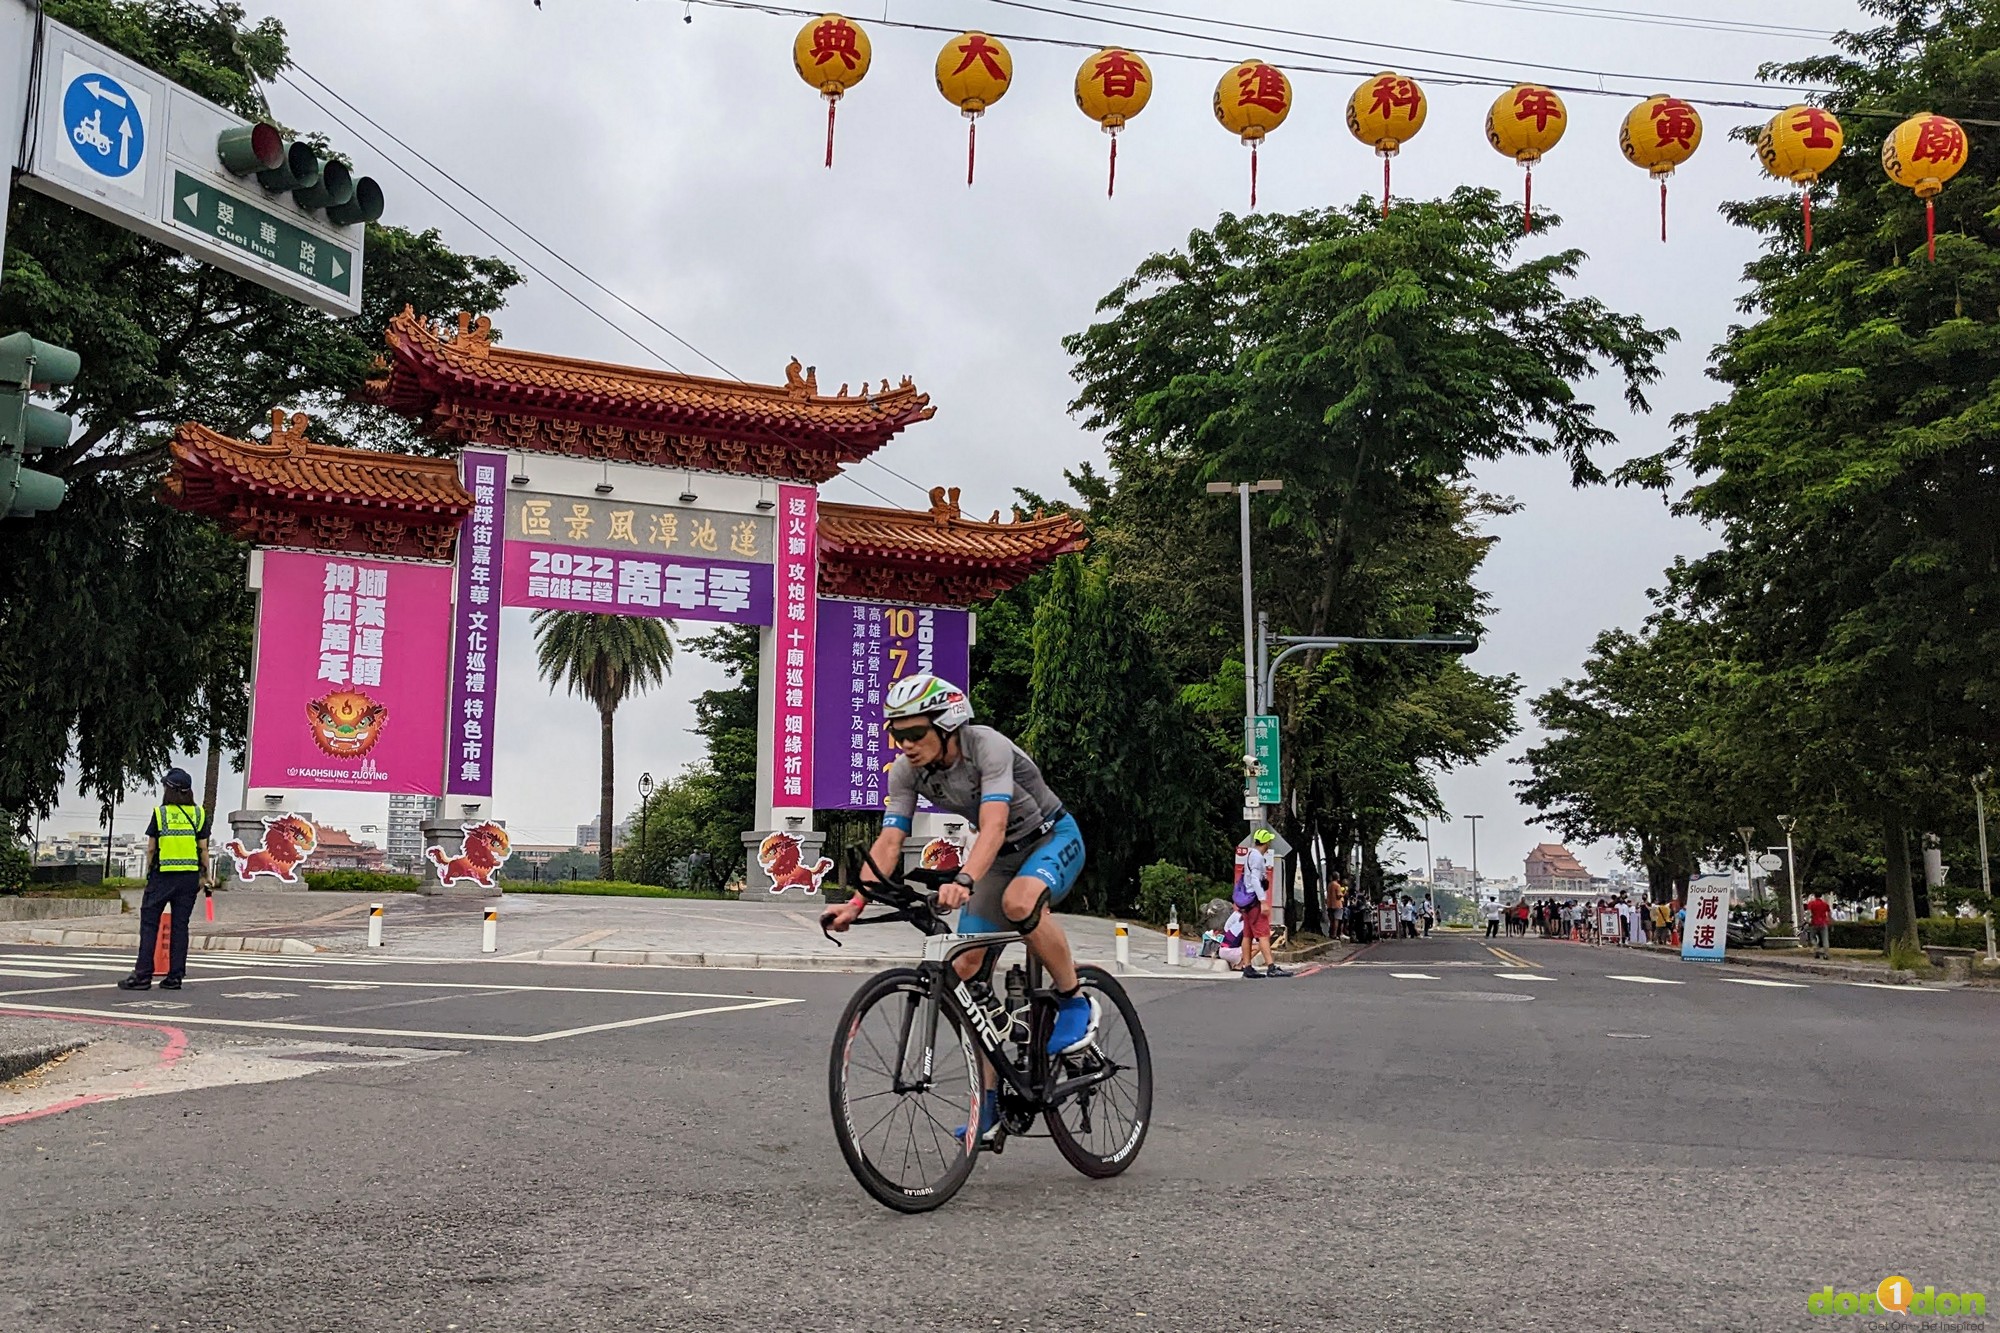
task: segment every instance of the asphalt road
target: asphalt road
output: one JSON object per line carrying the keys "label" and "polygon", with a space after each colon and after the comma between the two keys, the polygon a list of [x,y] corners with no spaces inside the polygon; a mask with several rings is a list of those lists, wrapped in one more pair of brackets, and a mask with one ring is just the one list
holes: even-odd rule
{"label": "asphalt road", "polygon": [[1759,980],[1626,951],[1542,942],[1446,938],[1378,944],[1349,964],[1289,979],[1134,982],[1157,1062],[1156,1122],[1139,1162],[1115,1181],[1087,1182],[1041,1141],[1014,1142],[939,1213],[906,1219],[872,1203],[847,1174],[828,1125],[824,1067],[834,1021],[859,975],[535,964],[200,959],[184,992],[129,995],[109,988],[124,960],[66,950],[0,949],[0,1004],[113,1035],[28,1087],[0,1093],[0,1182],[10,1259],[0,1270],[0,1330],[351,1329],[1788,1329],[1829,1323],[1806,1313],[1809,1292],[1871,1292],[1883,1276],[2000,1298],[1993,1040],[2000,994]]}

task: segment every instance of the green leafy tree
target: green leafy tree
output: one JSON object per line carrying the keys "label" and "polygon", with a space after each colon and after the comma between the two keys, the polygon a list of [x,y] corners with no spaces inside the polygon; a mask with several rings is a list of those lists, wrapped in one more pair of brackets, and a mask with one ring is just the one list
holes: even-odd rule
{"label": "green leafy tree", "polygon": [[1825,178],[1833,199],[1816,212],[1817,247],[1808,257],[1799,243],[1794,200],[1776,195],[1731,206],[1729,214],[1765,239],[1743,305],[1750,316],[1714,353],[1711,373],[1729,389],[1725,400],[1686,419],[1675,447],[1628,470],[1633,479],[1665,486],[1677,468],[1693,475],[1681,507],[1719,529],[1722,547],[1687,570],[1680,593],[1734,645],[1742,687],[1770,701],[1797,797],[1853,809],[1879,830],[1888,891],[1890,949],[1907,953],[1917,947],[1911,842],[1945,811],[1960,808],[1971,777],[1994,763],[2000,676],[2000,444],[2000,254],[1988,240],[2000,190],[1993,160],[1978,150],[1940,199],[1937,262],[1922,255],[1922,204],[1880,172],[1876,151],[1902,111],[1983,106],[2000,98],[2000,7],[1991,0],[1863,0],[1881,25],[1835,38],[1836,53],[1774,68],[1786,78],[1831,89],[1824,102],[1848,127],[1848,150]]}
{"label": "green leafy tree", "polygon": [[[174,742],[240,750],[250,617],[242,547],[219,537],[209,522],[166,509],[155,495],[173,428],[190,419],[244,437],[279,405],[311,411],[316,439],[408,451],[436,451],[402,419],[350,397],[373,370],[385,321],[406,304],[429,316],[498,308],[520,275],[504,263],[455,254],[432,232],[368,227],[363,311],[354,318],[334,318],[27,189],[12,191],[0,296],[0,328],[21,328],[82,353],[84,372],[56,406],[76,417],[79,429],[67,448],[44,454],[37,466],[65,477],[71,492],[59,512],[0,526],[0,808],[44,814],[56,804],[67,764],[108,809],[131,788],[154,782]],[[245,27],[242,6],[179,0],[46,0],[44,10],[241,115],[263,114],[261,88],[287,65],[284,29],[273,19]],[[78,669],[80,645],[88,645],[89,670]]]}
{"label": "green leafy tree", "polygon": [[640,617],[540,610],[532,615],[539,671],[554,691],[559,686],[589,701],[600,713],[600,878],[614,878],[614,719],[616,710],[629,697],[661,683],[670,670],[674,653],[672,622]]}

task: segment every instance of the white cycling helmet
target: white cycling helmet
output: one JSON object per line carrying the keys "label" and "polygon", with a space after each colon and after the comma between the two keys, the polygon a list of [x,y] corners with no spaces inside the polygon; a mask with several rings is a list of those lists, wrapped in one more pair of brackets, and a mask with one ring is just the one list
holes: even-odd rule
{"label": "white cycling helmet", "polygon": [[884,705],[885,722],[917,717],[929,717],[940,730],[951,733],[974,718],[974,712],[967,694],[957,686],[939,677],[927,673],[910,676],[893,684],[889,690]]}

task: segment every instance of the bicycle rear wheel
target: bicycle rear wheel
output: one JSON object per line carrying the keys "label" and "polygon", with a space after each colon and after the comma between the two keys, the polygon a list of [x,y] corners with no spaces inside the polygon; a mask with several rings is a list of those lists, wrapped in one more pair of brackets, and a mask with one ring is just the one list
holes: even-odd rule
{"label": "bicycle rear wheel", "polygon": [[[1152,1074],[1149,1046],[1136,1009],[1120,983],[1101,967],[1078,967],[1079,982],[1098,1000],[1100,1020],[1097,1038],[1082,1050],[1050,1058],[1052,1080],[1056,1082],[1111,1070],[1108,1078],[1085,1089],[1045,1113],[1045,1121],[1059,1152],[1075,1169],[1095,1179],[1118,1175],[1135,1160],[1149,1129],[1152,1098]],[[1036,1036],[1037,1043],[1046,1043],[1047,1017]]]}
{"label": "bicycle rear wheel", "polygon": [[924,1040],[921,1017],[927,986],[919,971],[903,968],[887,971],[866,982],[848,1004],[836,1033],[829,1066],[829,1098],[835,1134],[850,1170],[871,1196],[889,1208],[908,1213],[926,1212],[948,1201],[970,1175],[978,1148],[977,1129],[982,1088],[979,1065],[969,1038],[950,1009],[940,1007],[930,1071],[923,1076]]}

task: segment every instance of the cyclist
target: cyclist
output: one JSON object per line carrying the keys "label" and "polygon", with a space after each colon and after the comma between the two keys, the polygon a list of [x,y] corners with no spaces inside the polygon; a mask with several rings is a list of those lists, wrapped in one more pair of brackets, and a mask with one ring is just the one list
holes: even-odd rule
{"label": "cyclist", "polygon": [[[972,724],[974,713],[965,691],[935,675],[917,674],[893,684],[884,705],[885,728],[902,753],[890,766],[883,825],[869,855],[876,866],[898,864],[920,796],[963,818],[978,832],[961,871],[938,891],[940,908],[963,908],[957,929],[963,935],[1018,930],[1062,997],[1047,1046],[1053,1055],[1084,1047],[1094,1036],[1100,1018],[1095,1000],[1083,992],[1063,928],[1046,913],[1072,890],[1086,859],[1080,829],[1048,787],[1034,761],[1000,731]],[[867,901],[858,894],[846,904],[828,909],[822,919],[828,930],[845,931],[861,914]],[[962,977],[975,976],[992,950],[973,950],[955,963]],[[981,1134],[997,1119],[997,1094],[989,1087]]]}

